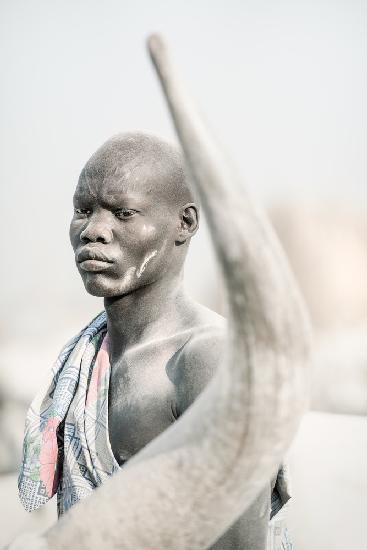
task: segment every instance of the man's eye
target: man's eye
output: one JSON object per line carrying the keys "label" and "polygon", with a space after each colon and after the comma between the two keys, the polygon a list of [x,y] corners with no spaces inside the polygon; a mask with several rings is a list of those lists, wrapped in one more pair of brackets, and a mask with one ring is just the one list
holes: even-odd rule
{"label": "man's eye", "polygon": [[86,216],[90,214],[91,212],[91,210],[83,208],[74,208],[74,213],[80,216]]}
{"label": "man's eye", "polygon": [[138,211],[131,209],[120,209],[116,211],[115,212],[115,216],[120,219],[126,219],[132,217]]}

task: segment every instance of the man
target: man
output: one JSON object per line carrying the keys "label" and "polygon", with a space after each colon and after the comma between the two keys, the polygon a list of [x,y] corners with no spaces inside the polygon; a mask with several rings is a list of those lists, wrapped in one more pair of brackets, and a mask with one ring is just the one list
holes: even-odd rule
{"label": "man", "polygon": [[[181,153],[172,146],[155,137],[142,134],[125,134],[110,139],[91,157],[81,173],[74,197],[74,214],[70,227],[70,240],[75,253],[76,263],[86,289],[91,295],[103,297],[105,310],[62,350],[48,386],[36,399],[28,412],[23,464],[19,480],[21,500],[27,509],[32,510],[44,503],[57,491],[59,514],[63,513],[126,463],[129,459],[182,415],[208,383],[222,358],[226,336],[225,322],[222,317],[193,301],[183,288],[183,267],[190,240],[198,228],[199,208],[185,175]],[[234,549],[246,548],[256,538],[258,547],[266,544],[270,507],[270,483],[250,508],[211,548]],[[279,506],[288,499],[285,484],[278,483],[273,492],[274,507]],[[227,213],[223,211],[223,224],[228,223]]]}

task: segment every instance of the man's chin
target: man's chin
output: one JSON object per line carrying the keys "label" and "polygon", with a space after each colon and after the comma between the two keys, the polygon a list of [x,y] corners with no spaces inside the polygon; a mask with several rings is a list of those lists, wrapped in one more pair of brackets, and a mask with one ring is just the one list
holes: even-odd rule
{"label": "man's chin", "polygon": [[96,297],[109,298],[120,296],[132,292],[136,287],[136,281],[132,280],[132,277],[124,277],[120,279],[112,279],[101,274],[89,274],[83,277],[83,281],[86,291],[91,295]]}
{"label": "man's chin", "polygon": [[98,297],[105,298],[113,296],[113,293],[111,293],[108,290],[93,286],[92,287],[85,285],[85,287],[88,293],[89,294],[93,296]]}

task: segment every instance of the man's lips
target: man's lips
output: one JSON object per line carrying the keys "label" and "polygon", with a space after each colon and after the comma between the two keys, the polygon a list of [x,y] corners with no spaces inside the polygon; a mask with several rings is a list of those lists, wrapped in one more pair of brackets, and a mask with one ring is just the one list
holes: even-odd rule
{"label": "man's lips", "polygon": [[76,260],[82,270],[89,271],[102,271],[109,268],[113,261],[112,259],[105,254],[102,250],[94,248],[84,248],[76,254]]}
{"label": "man's lips", "polygon": [[79,262],[78,264],[81,269],[85,271],[92,272],[98,272],[103,271],[107,269],[111,266],[111,262],[109,262],[98,260],[84,260],[83,262]]}

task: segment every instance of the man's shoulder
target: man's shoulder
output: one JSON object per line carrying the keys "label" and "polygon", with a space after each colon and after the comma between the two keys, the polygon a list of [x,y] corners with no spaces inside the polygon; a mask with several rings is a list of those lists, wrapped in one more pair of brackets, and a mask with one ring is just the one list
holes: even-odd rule
{"label": "man's shoulder", "polygon": [[178,413],[182,413],[198,396],[205,388],[215,373],[218,366],[223,359],[225,350],[227,329],[226,321],[223,317],[203,306],[198,306],[197,311],[197,322],[193,328],[190,337],[180,351],[175,367],[174,383],[176,388],[177,402]]}
{"label": "man's shoulder", "polygon": [[181,363],[189,369],[199,362],[205,364],[210,361],[211,365],[213,360],[217,357],[218,353],[224,350],[226,339],[226,325],[206,325],[193,332],[191,336],[183,348],[181,356]]}
{"label": "man's shoulder", "polygon": [[223,334],[226,332],[227,320],[221,315],[205,306],[196,302],[192,302],[191,307],[191,327],[192,337],[190,338],[190,342],[194,341],[194,339],[207,336],[210,337],[212,332],[218,335],[222,332]]}
{"label": "man's shoulder", "polygon": [[190,369],[198,372],[200,366],[213,369],[213,364],[224,349],[227,336],[227,322],[224,317],[206,307],[199,304],[195,304],[196,312],[196,322],[192,328],[190,337],[182,349],[180,360],[181,367],[185,370]]}

